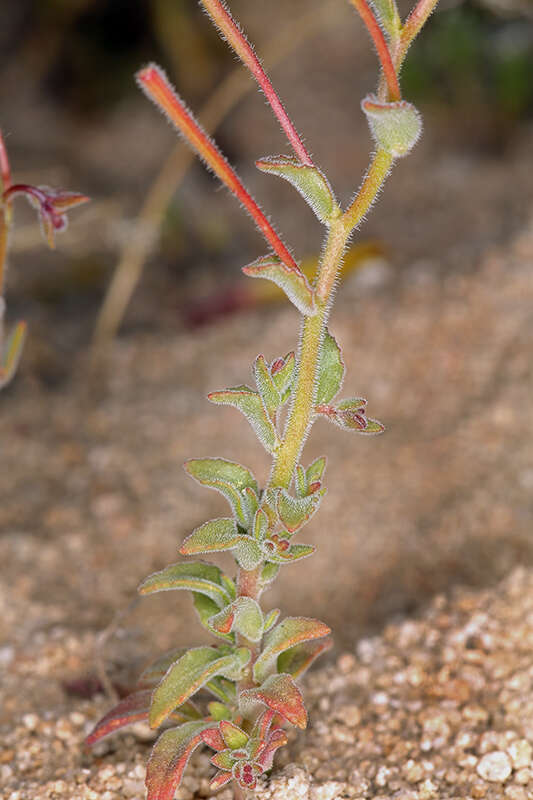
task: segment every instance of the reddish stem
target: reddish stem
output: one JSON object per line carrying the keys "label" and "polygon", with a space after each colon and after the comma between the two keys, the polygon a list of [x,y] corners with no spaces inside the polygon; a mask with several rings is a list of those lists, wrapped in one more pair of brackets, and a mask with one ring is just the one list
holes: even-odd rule
{"label": "reddish stem", "polygon": [[313,166],[312,160],[285,109],[280,99],[247,38],[233,18],[227,6],[220,0],[199,0],[223,36],[250,71],[264,93],[273,111],[296,154],[302,163],[308,166]]}
{"label": "reddish stem", "polygon": [[399,51],[397,55],[396,67],[399,69],[409,47],[420,31],[435,8],[438,0],[420,0],[410,13],[403,26],[401,34]]}
{"label": "reddish stem", "polygon": [[4,140],[0,130],[0,174],[4,191],[8,190],[11,185],[11,174],[9,162]]}
{"label": "reddish stem", "polygon": [[147,96],[165,113],[190,145],[244,206],[255,222],[260,231],[283,262],[292,269],[296,268],[296,263],[263,212],[247,191],[238,176],[213,141],[205,132],[177,94],[160,68],[155,65],[150,65],[137,73],[138,83]]}
{"label": "reddish stem", "polygon": [[389,101],[397,101],[401,99],[401,93],[397,75],[393,63],[390,51],[382,31],[375,17],[366,0],[351,0],[361,17],[375,45],[383,72],[388,87]]}

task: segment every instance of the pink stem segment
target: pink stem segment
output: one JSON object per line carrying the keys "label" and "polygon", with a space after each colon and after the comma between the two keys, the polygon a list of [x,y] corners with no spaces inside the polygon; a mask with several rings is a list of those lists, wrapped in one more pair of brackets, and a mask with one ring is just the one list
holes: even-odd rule
{"label": "pink stem segment", "polygon": [[296,263],[263,212],[248,192],[235,172],[213,141],[205,132],[179,97],[169,82],[164,73],[158,66],[151,64],[137,73],[137,81],[144,92],[169,118],[190,145],[213,171],[217,176],[238,199],[252,217],[258,228],[284,264],[291,269],[296,269]]}
{"label": "pink stem segment", "polygon": [[398,79],[389,48],[382,31],[375,17],[366,0],[350,0],[360,15],[375,45],[387,85],[390,101],[397,101],[401,99],[401,94]]}
{"label": "pink stem segment", "polygon": [[302,163],[308,166],[313,166],[312,160],[285,109],[280,99],[247,38],[233,18],[225,3],[220,0],[200,0],[200,2],[224,37],[242,61],[246,65],[261,88],[296,154]]}
{"label": "pink stem segment", "polygon": [[0,133],[0,174],[3,188],[3,192],[9,189],[11,185],[11,175],[9,162],[4,140],[1,131]]}

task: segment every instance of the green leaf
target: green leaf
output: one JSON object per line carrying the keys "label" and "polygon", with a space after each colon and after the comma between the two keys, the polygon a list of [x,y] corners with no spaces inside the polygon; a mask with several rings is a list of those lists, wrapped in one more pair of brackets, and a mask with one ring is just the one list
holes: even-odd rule
{"label": "green leaf", "polygon": [[308,483],[305,470],[302,465],[297,465],[295,472],[295,486],[296,492],[299,498],[302,498],[306,496],[308,492]]}
{"label": "green leaf", "polygon": [[279,440],[274,427],[264,407],[259,393],[246,386],[241,386],[211,393],[207,397],[213,403],[232,406],[238,409],[247,419],[260,441],[268,452],[274,453],[279,445]]}
{"label": "green leaf", "polygon": [[207,708],[210,715],[216,722],[227,719],[231,719],[232,714],[230,710],[227,705],[218,701],[212,701],[207,704]]}
{"label": "green leaf", "polygon": [[291,267],[283,263],[273,256],[266,256],[243,268],[243,272],[250,277],[269,279],[284,291],[288,298],[304,316],[313,316],[316,312],[313,292],[304,274],[296,267]]}
{"label": "green leaf", "polygon": [[178,660],[189,648],[179,647],[181,648],[175,648],[163,654],[145,669],[142,673],[137,684],[140,688],[151,687],[155,687],[162,679],[172,664]]}
{"label": "green leaf", "polygon": [[281,396],[270,373],[268,366],[263,355],[259,355],[254,363],[253,370],[257,387],[267,413],[271,419],[274,419],[277,411],[281,403]]}
{"label": "green leaf", "polygon": [[260,544],[256,540],[249,536],[243,536],[234,551],[234,555],[238,563],[243,569],[248,571],[256,568],[263,560],[263,556]]}
{"label": "green leaf", "polygon": [[277,670],[281,673],[288,673],[295,679],[300,678],[316,659],[324,652],[330,649],[332,645],[331,638],[324,641],[314,641],[302,643],[290,648],[279,655],[277,662]]}
{"label": "green leaf", "polygon": [[261,572],[260,581],[262,587],[265,587],[274,581],[278,574],[279,570],[279,565],[272,563],[266,563]]}
{"label": "green leaf", "polygon": [[[298,544],[292,545],[285,550],[275,546],[277,544],[271,540],[267,540],[263,545],[263,550],[266,560],[273,563],[280,564],[286,564],[310,556],[317,550],[313,545]],[[274,548],[269,548],[269,544],[274,545]]]}
{"label": "green leaf", "polygon": [[406,156],[414,146],[420,137],[422,130],[422,121],[421,116],[415,106],[403,100],[395,102],[380,102],[375,95],[369,95],[361,102],[361,107],[367,118],[371,133],[377,145],[395,158]]}
{"label": "green leaf", "polygon": [[307,715],[301,693],[290,675],[286,674],[270,675],[259,688],[240,691],[239,697],[239,705],[241,712],[245,718],[253,717],[257,712],[258,707],[265,706],[285,718],[292,724],[302,729],[307,726]]}
{"label": "green leaf", "polygon": [[317,405],[327,404],[335,397],[341,388],[344,376],[344,364],[341,357],[341,351],[334,337],[326,330],[321,349],[318,378],[317,392],[315,401]]}
{"label": "green leaf", "polygon": [[209,690],[212,694],[225,704],[234,705],[236,698],[236,693],[235,684],[231,681],[224,678],[216,677],[208,682],[205,688]]}
{"label": "green leaf", "polygon": [[239,648],[232,653],[220,656],[221,651],[211,647],[199,647],[190,650],[171,666],[160,684],[154,691],[149,720],[151,728],[157,728],[173,710],[185,702],[213,678],[217,676],[222,676],[231,680],[239,680],[244,666],[250,661],[250,651],[246,648]]}
{"label": "green leaf", "polygon": [[339,216],[340,212],[330,185],[327,179],[317,167],[302,164],[297,158],[285,156],[275,156],[256,161],[257,168],[266,173],[277,175],[291,183],[308,203],[320,221],[327,225]]}
{"label": "green leaf", "polygon": [[395,0],[371,0],[371,3],[374,7],[384,30],[391,39],[397,36],[401,30],[401,20],[396,5]]}
{"label": "green leaf", "polygon": [[262,652],[256,661],[253,670],[254,680],[261,684],[275,665],[279,654],[301,642],[323,638],[331,632],[329,627],[318,620],[300,617],[288,617],[271,630],[265,638],[265,644]]}
{"label": "green leaf", "polygon": [[290,352],[284,358],[280,358],[273,361],[270,366],[270,372],[281,398],[283,404],[289,399],[291,392],[294,378],[295,366],[295,356],[294,352]]}
{"label": "green leaf", "polygon": [[210,760],[213,765],[219,769],[226,771],[231,772],[233,766],[236,760],[229,749],[228,749],[217,752]]}
{"label": "green leaf", "polygon": [[265,511],[261,509],[258,509],[255,515],[253,525],[252,534],[255,540],[260,542],[265,538],[268,532],[268,517]]}
{"label": "green leaf", "polygon": [[248,743],[249,739],[249,735],[236,725],[229,721],[222,721],[219,726],[219,729],[223,739],[228,748],[232,750],[238,750],[244,748]]}
{"label": "green leaf", "polygon": [[285,489],[281,489],[278,493],[277,509],[280,520],[287,530],[291,534],[300,529],[317,511],[325,490],[320,490],[312,494],[302,498],[292,497]]}
{"label": "green leaf", "polygon": [[159,737],[153,749],[147,765],[146,779],[147,795],[147,800],[173,800],[176,791],[180,784],[185,769],[192,753],[203,741],[200,733],[208,728],[213,727],[213,723],[197,722],[189,722],[166,731]]}
{"label": "green leaf", "polygon": [[248,525],[242,526],[247,529],[249,528],[259,506],[259,500],[257,495],[251,487],[246,487],[243,491],[242,499],[245,512],[248,521]]}
{"label": "green leaf", "polygon": [[280,609],[276,608],[270,611],[265,617],[264,630],[265,633],[273,627],[277,621],[280,615]]}
{"label": "green leaf", "polygon": [[27,327],[25,322],[18,322],[9,336],[6,342],[1,355],[0,370],[0,388],[6,386],[13,378],[17,369],[22,353],[27,331]]}
{"label": "green leaf", "polygon": [[234,643],[234,636],[231,634],[225,634],[218,631],[211,626],[210,621],[212,617],[219,613],[220,607],[212,600],[204,595],[193,593],[193,603],[201,624],[207,630],[211,633],[227,642]]}
{"label": "green leaf", "polygon": [[307,480],[309,485],[322,481],[323,475],[326,467],[327,461],[326,457],[322,456],[317,459],[307,468],[306,473]]}
{"label": "green leaf", "polygon": [[231,599],[226,590],[221,583],[221,571],[218,567],[200,562],[179,562],[151,575],[141,584],[138,590],[141,595],[145,595],[161,591],[176,590],[188,590],[203,594],[215,602],[222,609]]}
{"label": "green leaf", "polygon": [[365,429],[358,432],[362,434],[369,435],[382,433],[385,429],[384,425],[378,421],[367,417],[367,425]]}
{"label": "green leaf", "polygon": [[239,464],[220,458],[215,459],[208,458],[204,459],[192,459],[187,461],[184,466],[185,470],[199,483],[219,491],[229,502],[239,522],[243,527],[247,527],[248,523],[245,506],[243,504],[243,490],[250,489],[257,495],[259,491],[257,483],[252,474],[244,467]]}
{"label": "green leaf", "polygon": [[244,534],[240,534],[234,520],[229,518],[222,518],[207,522],[195,529],[184,541],[180,549],[180,553],[184,555],[192,555],[202,553],[230,550],[236,547],[241,540],[247,538]]}
{"label": "green leaf", "polygon": [[263,614],[259,605],[254,599],[242,595],[231,604],[211,618],[209,622],[213,628],[221,633],[228,634],[235,631],[241,634],[248,640],[254,642],[259,642],[262,638],[264,626]]}

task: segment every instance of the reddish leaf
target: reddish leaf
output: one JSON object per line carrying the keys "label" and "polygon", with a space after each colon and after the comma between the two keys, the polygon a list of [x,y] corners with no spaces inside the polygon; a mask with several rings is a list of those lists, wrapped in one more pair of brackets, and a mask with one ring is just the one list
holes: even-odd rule
{"label": "reddish leaf", "polygon": [[225,750],[227,746],[218,728],[210,728],[203,731],[202,736],[203,742],[215,751],[220,751]]}
{"label": "reddish leaf", "polygon": [[280,715],[297,727],[305,729],[307,722],[307,714],[301,693],[289,674],[271,675],[258,689],[243,690],[239,696],[239,703],[243,716],[249,717],[253,715],[257,706],[263,705]]}
{"label": "reddish leaf", "polygon": [[185,769],[192,753],[199,745],[203,743],[202,734],[213,723],[195,722],[190,722],[166,731],[160,736],[153,749],[147,766],[146,785],[148,791],[147,800],[173,800],[175,792],[180,783]]}
{"label": "reddish leaf", "polygon": [[218,772],[212,780],[210,784],[210,790],[214,792],[232,780],[232,774],[228,772]]}
{"label": "reddish leaf", "polygon": [[99,721],[85,740],[86,746],[91,746],[101,739],[124,727],[140,721],[144,721],[148,719],[152,690],[143,690],[130,695],[120,702],[113,708]]}

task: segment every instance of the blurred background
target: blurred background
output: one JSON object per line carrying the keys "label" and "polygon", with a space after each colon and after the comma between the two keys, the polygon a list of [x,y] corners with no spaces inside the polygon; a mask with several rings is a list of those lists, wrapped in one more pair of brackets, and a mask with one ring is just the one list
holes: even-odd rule
{"label": "blurred background", "polygon": [[[201,399],[209,390],[244,382],[259,349],[270,359],[294,347],[298,333],[295,313],[240,277],[240,268],[266,250],[249,219],[198,163],[188,164],[171,128],[136,88],[132,74],[149,60],[161,63],[188,104],[215,130],[216,140],[299,257],[311,265],[320,247],[321,229],[290,187],[256,171],[254,159],[289,150],[264,101],[193,0],[20,0],[3,4],[0,34],[0,119],[15,180],[70,189],[90,195],[92,203],[74,212],[54,254],[45,249],[33,211],[18,200],[7,286],[8,321],[26,318],[30,332],[17,379],[0,397],[3,464],[0,480],[0,555],[10,577],[10,602],[2,617],[6,635],[21,644],[37,630],[60,624],[73,631],[100,630],[128,607],[137,584],[149,572],[175,560],[180,539],[208,517],[225,512],[222,501],[190,484],[179,465],[188,457],[215,454],[244,462],[264,481],[269,464],[244,423],[232,410],[215,409]],[[533,253],[533,5],[530,0],[443,1],[410,55],[402,76],[403,96],[422,109],[426,133],[412,156],[398,164],[379,203],[355,242],[331,327],[345,348],[348,393],[369,396],[370,412],[387,425],[387,435],[366,441],[317,424],[305,459],[328,452],[331,491],[306,540],[320,545],[317,557],[287,570],[271,598],[288,612],[320,616],[333,626],[340,648],[395,615],[416,610],[430,595],[460,582],[485,586],[505,574],[515,563],[532,561],[531,260]],[[377,63],[369,39],[352,8],[343,0],[271,0],[267,3],[232,0],[231,8],[255,44],[306,143],[345,205],[359,184],[372,148],[359,100],[376,86]],[[142,663],[146,639],[164,648],[193,636],[188,598],[173,599],[176,614],[168,616],[169,599],[146,601],[124,620],[123,640],[112,657],[124,668],[126,647],[134,664]]]}

